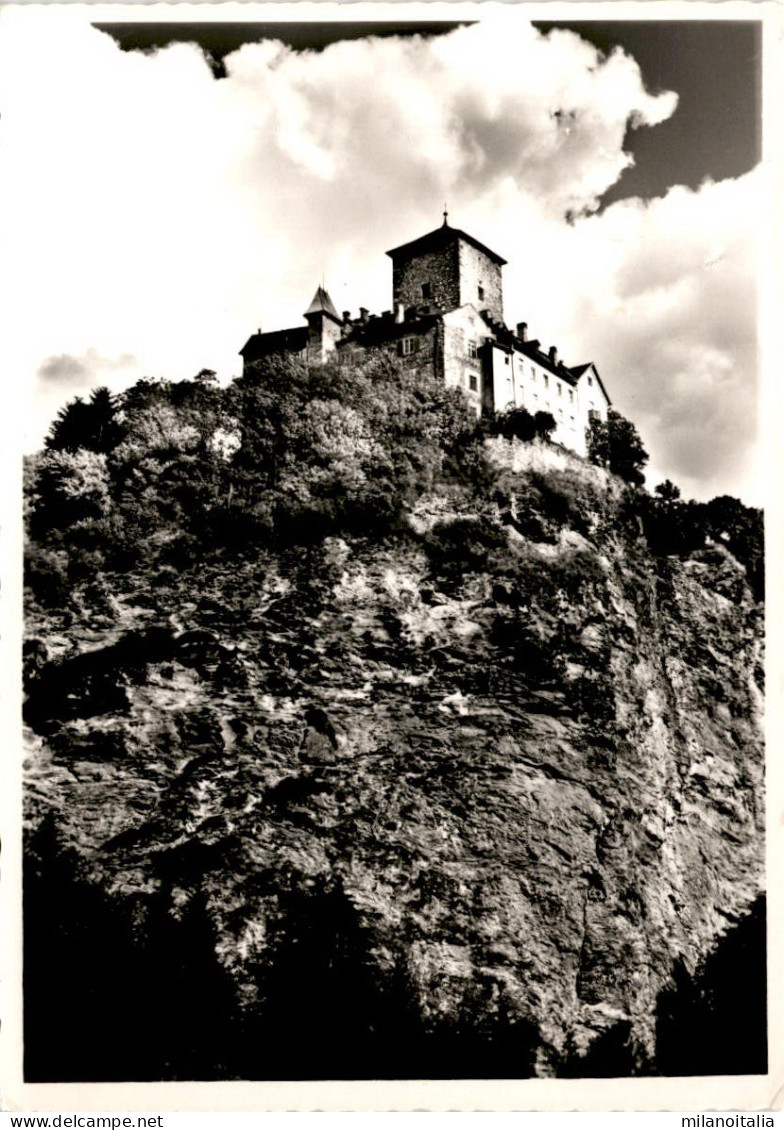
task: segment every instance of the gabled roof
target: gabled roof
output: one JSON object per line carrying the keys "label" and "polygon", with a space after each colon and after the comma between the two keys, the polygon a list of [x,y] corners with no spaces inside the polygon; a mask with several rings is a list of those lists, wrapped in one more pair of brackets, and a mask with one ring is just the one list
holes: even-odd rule
{"label": "gabled roof", "polygon": [[273,353],[282,352],[300,352],[307,347],[309,330],[307,326],[263,333],[252,334],[239,353],[247,363]]}
{"label": "gabled roof", "polygon": [[513,350],[536,361],[542,368],[572,386],[576,386],[581,377],[592,368],[598,383],[607,401],[608,405],[612,403],[595,364],[591,362],[569,368],[561,361],[553,363],[548,352],[544,352],[540,347],[541,343],[538,339],[522,340],[514,333],[491,318],[483,311],[482,316],[493,331],[495,340],[494,344],[505,350]]}
{"label": "gabled roof", "polygon": [[393,260],[400,258],[408,258],[427,251],[440,250],[451,243],[462,240],[485,254],[495,263],[499,266],[503,266],[507,261],[473,237],[459,229],[452,228],[446,222],[438,228],[415,240],[397,247],[386,252]]}
{"label": "gabled roof", "polygon": [[319,285],[309,307],[304,314],[305,319],[314,314],[322,313],[328,315],[336,321],[342,322],[327,291]]}
{"label": "gabled roof", "polygon": [[607,401],[608,405],[612,403],[596,366],[592,361],[588,363],[573,367],[569,370],[577,382],[589,369],[592,369],[596,377],[598,383]]}
{"label": "gabled roof", "polygon": [[587,363],[582,365],[571,367],[570,371],[575,377],[579,379],[586,371],[592,367],[593,363]]}

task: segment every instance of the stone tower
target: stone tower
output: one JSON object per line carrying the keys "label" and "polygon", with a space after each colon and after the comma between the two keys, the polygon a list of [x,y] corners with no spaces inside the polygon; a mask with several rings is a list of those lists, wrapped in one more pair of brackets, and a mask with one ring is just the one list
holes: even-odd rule
{"label": "stone tower", "polygon": [[497,322],[503,322],[502,268],[506,261],[470,235],[449,226],[445,218],[443,226],[415,240],[387,252],[393,263],[393,301],[396,309],[415,310],[424,313],[443,313],[471,303],[478,312],[486,311]]}
{"label": "stone tower", "polygon": [[308,325],[307,360],[311,363],[323,363],[329,354],[333,352],[342,334],[342,322],[326,290],[319,286],[310,305],[304,315]]}

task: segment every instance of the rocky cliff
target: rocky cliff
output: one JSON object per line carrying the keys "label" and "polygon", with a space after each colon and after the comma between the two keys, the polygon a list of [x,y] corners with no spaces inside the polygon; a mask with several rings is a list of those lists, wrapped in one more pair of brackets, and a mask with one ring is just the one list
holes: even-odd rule
{"label": "rocky cliff", "polygon": [[[723,977],[704,989],[722,946],[739,955],[750,989],[737,995],[758,1010],[764,993],[764,931],[758,927],[763,855],[763,759],[761,743],[761,616],[738,562],[718,544],[684,558],[651,556],[626,486],[563,452],[498,443],[496,495],[484,505],[464,489],[443,487],[420,500],[395,536],[330,538],[308,546],[210,556],[185,568],[107,576],[66,613],[28,616],[27,685],[26,1071],[30,1079],[529,1076],[764,1070],[764,1015],[721,1052],[698,1061],[685,1045],[734,1028],[721,1013]],[[677,1029],[694,1035],[675,1053]]]}

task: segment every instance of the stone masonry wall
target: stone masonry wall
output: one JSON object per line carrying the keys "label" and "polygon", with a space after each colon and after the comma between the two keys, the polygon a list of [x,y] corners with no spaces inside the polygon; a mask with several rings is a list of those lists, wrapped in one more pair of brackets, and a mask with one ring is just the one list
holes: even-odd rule
{"label": "stone masonry wall", "polygon": [[[479,311],[487,309],[498,321],[503,321],[503,297],[501,268],[482,252],[469,244],[461,241],[459,247],[460,305],[470,303]],[[482,286],[482,297],[479,296],[479,286]]]}
{"label": "stone masonry wall", "polygon": [[323,364],[329,355],[333,353],[341,336],[341,326],[328,317],[322,315],[311,319],[309,326],[307,356],[307,361],[312,364]]}
{"label": "stone masonry wall", "polygon": [[[361,360],[374,350],[383,351],[389,354],[406,367],[423,373],[433,373],[436,362],[436,355],[440,356],[442,347],[439,343],[444,331],[437,325],[423,331],[419,330],[408,335],[404,333],[397,339],[380,342],[376,345],[369,346],[356,342],[348,342],[341,347],[340,354],[343,359]],[[415,344],[413,352],[404,355],[402,351],[402,342],[408,337],[412,338]]]}
{"label": "stone masonry wall", "polygon": [[[454,308],[460,304],[460,290],[457,246],[453,244],[439,251],[427,252],[407,261],[395,263],[393,269],[393,299],[395,304],[401,303],[407,308],[412,306],[429,305],[433,311]],[[422,284],[429,284],[431,291],[430,298],[422,295]]]}
{"label": "stone masonry wall", "polygon": [[[487,332],[485,324],[473,310],[463,308],[446,315],[444,322],[444,380],[448,387],[460,387],[479,416],[481,412],[486,377],[483,373],[483,332]],[[475,346],[475,355],[471,356],[470,341]]]}

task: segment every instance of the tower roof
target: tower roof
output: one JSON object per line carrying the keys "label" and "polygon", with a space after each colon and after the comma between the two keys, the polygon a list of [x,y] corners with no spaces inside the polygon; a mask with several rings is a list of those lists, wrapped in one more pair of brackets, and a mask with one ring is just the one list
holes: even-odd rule
{"label": "tower roof", "polygon": [[459,229],[451,227],[445,220],[444,224],[423,236],[408,243],[399,246],[386,252],[393,260],[399,257],[408,257],[421,253],[433,250],[439,250],[451,243],[462,240],[482,252],[499,266],[503,266],[507,261],[473,237]]}
{"label": "tower roof", "polygon": [[326,314],[340,323],[341,320],[326,290],[321,286],[319,286],[309,306],[304,315],[306,319],[312,315],[321,313]]}

